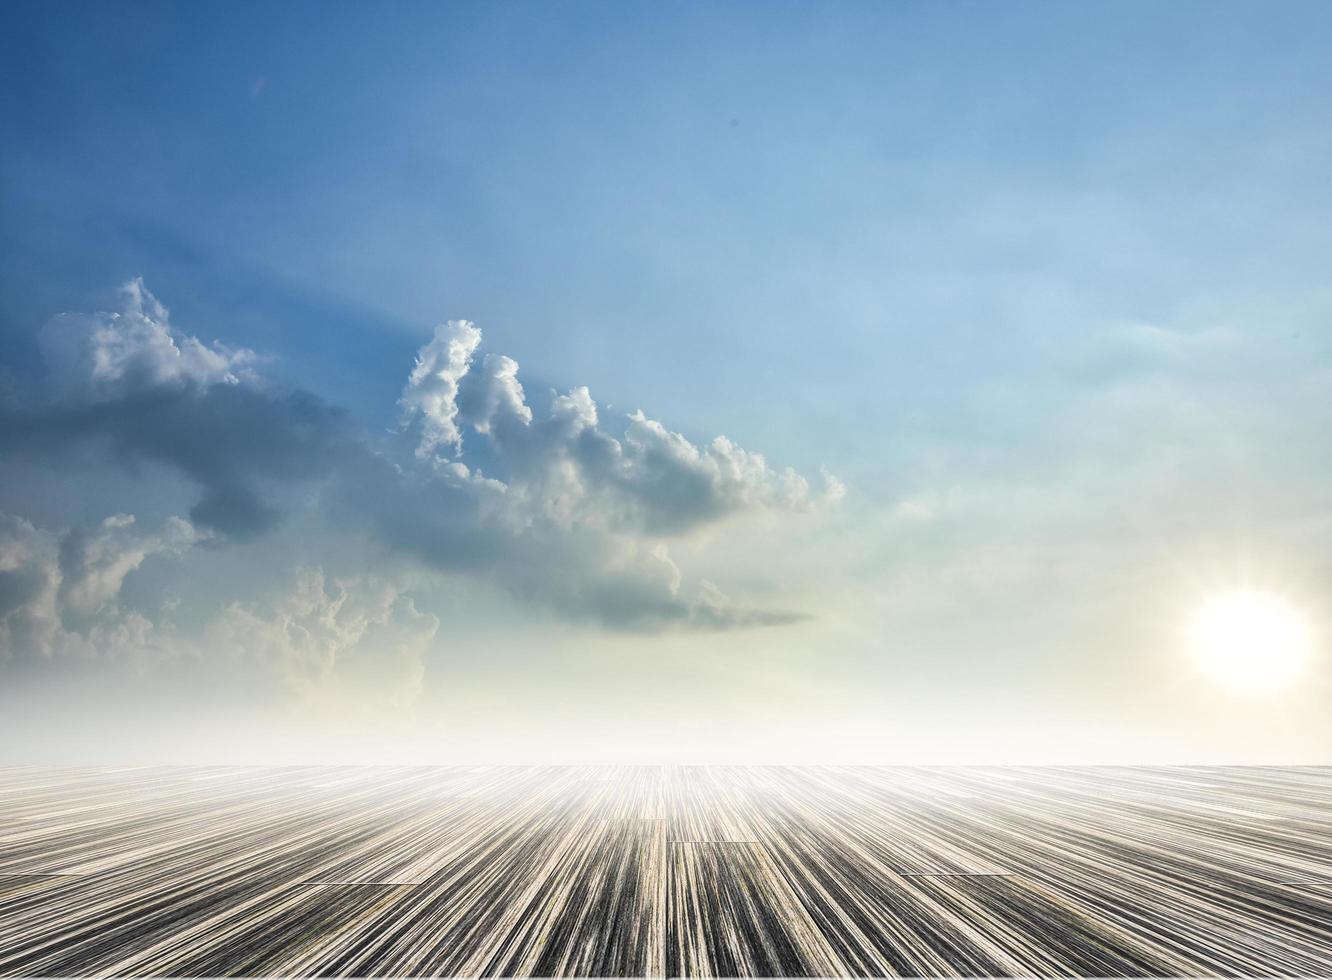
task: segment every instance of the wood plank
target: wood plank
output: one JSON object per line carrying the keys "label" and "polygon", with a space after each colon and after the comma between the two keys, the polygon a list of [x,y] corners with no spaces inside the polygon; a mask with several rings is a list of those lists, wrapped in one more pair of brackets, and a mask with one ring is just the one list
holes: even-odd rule
{"label": "wood plank", "polygon": [[1324,768],[400,767],[213,768],[0,769],[0,975],[523,976],[1031,975],[1035,976],[1332,975],[1332,770]]}

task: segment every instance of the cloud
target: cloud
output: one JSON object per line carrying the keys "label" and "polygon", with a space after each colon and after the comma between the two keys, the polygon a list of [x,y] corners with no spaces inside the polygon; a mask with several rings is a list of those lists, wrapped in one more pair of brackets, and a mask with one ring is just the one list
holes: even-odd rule
{"label": "cloud", "polygon": [[121,307],[119,311],[88,314],[66,313],[53,318],[39,331],[39,344],[58,384],[75,397],[101,401],[133,390],[174,385],[239,384],[254,356],[250,350],[229,348],[219,344],[205,345],[196,338],[178,334],[168,322],[168,312],[138,278],[127,283],[120,289]]}
{"label": "cloud", "polygon": [[490,435],[495,425],[510,422],[526,425],[531,424],[533,413],[526,403],[524,390],[517,377],[518,363],[507,356],[488,353],[483,357],[481,371],[471,376],[479,382],[470,386],[467,404],[462,416],[478,433]]}
{"label": "cloud", "polygon": [[374,538],[393,552],[413,558],[430,569],[490,581],[520,599],[551,608],[572,619],[593,619],[613,628],[640,631],[679,628],[723,629],[776,624],[799,617],[758,612],[733,603],[706,602],[685,581],[665,542],[615,530],[595,522],[572,523],[547,515],[545,500],[531,501],[513,486],[482,475],[457,462],[417,473],[403,472],[381,457],[331,487],[325,502],[339,524],[366,524]]}
{"label": "cloud", "polygon": [[[40,337],[52,371],[46,397],[0,409],[0,452],[60,467],[110,462],[152,480],[149,462],[167,467],[198,488],[188,519],[144,534],[130,518],[114,517],[94,528],[68,532],[60,545],[55,618],[94,613],[113,603],[122,581],[152,553],[181,553],[197,540],[215,547],[265,534],[296,508],[314,516],[324,538],[357,533],[396,556],[441,573],[483,579],[525,601],[623,630],[722,629],[781,624],[800,617],[790,613],[750,609],[709,584],[691,583],[668,553],[671,540],[759,511],[800,514],[839,497],[842,485],[827,474],[821,496],[794,470],[776,468],[722,436],[700,444],[638,411],[605,423],[587,387],[575,387],[530,405],[513,358],[481,350],[482,332],[468,320],[441,324],[419,352],[399,398],[403,431],[373,439],[345,413],[307,392],[287,390],[258,374],[252,352],[204,343],[172,326],[166,310],[137,279],[124,287],[117,312],[61,315],[46,324]],[[16,570],[8,588],[14,596],[41,587],[41,574]],[[316,539],[289,559],[319,567]],[[333,633],[311,632],[321,645],[335,645]]]}
{"label": "cloud", "polygon": [[403,708],[414,700],[424,672],[423,658],[440,624],[435,616],[418,610],[413,600],[390,581],[370,574],[332,578],[318,565],[300,567],[288,587],[262,599],[226,601],[195,628],[184,628],[161,609],[140,610],[122,603],[125,579],[153,556],[179,561],[201,537],[188,522],[173,516],[155,530],[143,530],[132,515],[115,515],[93,526],[48,531],[14,515],[0,514],[0,663],[31,670],[46,665],[121,666],[174,671],[221,683],[233,682],[237,673],[248,679],[245,687],[282,691],[306,700],[335,699],[351,693],[356,700]]}
{"label": "cloud", "polygon": [[[722,435],[701,446],[639,411],[626,415],[618,437],[603,426],[598,408],[586,386],[551,394],[544,412],[533,410],[519,377],[519,364],[507,356],[487,352],[476,364],[483,335],[470,321],[442,324],[421,351],[400,399],[405,429],[416,435],[415,456],[433,465],[421,472],[397,477],[381,467],[378,476],[361,473],[362,485],[349,512],[377,512],[381,537],[432,566],[490,576],[512,592],[575,617],[593,616],[614,627],[629,629],[697,628],[718,629],[780,624],[800,617],[794,614],[747,609],[728,600],[717,589],[688,588],[668,549],[669,540],[730,518],[761,511],[803,512],[840,498],[845,488],[827,473],[822,497],[813,495],[807,480],[791,469],[773,470],[761,454],[744,450]],[[467,463],[477,457],[496,471],[491,476]]]}
{"label": "cloud", "polygon": [[214,655],[256,665],[260,671],[276,673],[284,685],[305,696],[337,696],[350,686],[358,696],[392,707],[409,706],[419,691],[424,671],[423,658],[441,623],[436,616],[418,610],[413,600],[389,582],[369,575],[330,580],[321,566],[301,567],[289,591],[261,603],[231,603],[204,629],[203,646]]}
{"label": "cloud", "polygon": [[272,386],[247,369],[254,356],[217,345],[210,347],[170,326],[165,309],[137,279],[121,289],[122,309],[108,313],[59,315],[46,324],[39,335],[51,369],[52,397],[39,404],[0,409],[0,451],[60,463],[79,458],[79,451],[91,449],[130,469],[146,462],[164,463],[198,485],[202,496],[189,514],[194,524],[222,535],[245,538],[268,530],[282,518],[281,489],[325,476],[350,453],[359,450],[359,434],[345,414],[310,394]]}
{"label": "cloud", "polygon": [[60,580],[55,541],[24,519],[11,515],[0,515],[0,649],[7,660],[34,652],[45,652],[49,645],[49,638],[57,627],[57,592]]}
{"label": "cloud", "polygon": [[182,556],[201,536],[186,520],[172,517],[155,531],[143,531],[131,515],[117,514],[92,527],[50,532],[14,515],[0,514],[0,659],[32,663],[45,659],[79,657],[93,659],[124,654],[139,657],[149,648],[153,624],[138,611],[122,610],[116,602],[126,577],[153,555]]}
{"label": "cloud", "polygon": [[[518,378],[519,364],[507,356],[486,353],[478,371],[471,364],[483,336],[470,321],[450,321],[422,349],[401,398],[405,423],[421,420],[417,456],[429,459],[442,445],[453,449],[453,458],[468,458],[463,434],[468,428],[478,437],[484,454],[504,468],[511,500],[524,502],[536,514],[570,525],[587,524],[664,536],[683,534],[734,515],[762,509],[808,510],[814,502],[807,479],[791,469],[773,470],[761,454],[742,449],[722,435],[700,446],[639,411],[627,415],[622,435],[618,438],[601,427],[597,407],[586,386],[552,396],[547,414],[537,420]],[[837,499],[844,490],[835,478],[827,477],[828,499]]]}
{"label": "cloud", "polygon": [[472,356],[480,343],[481,333],[469,320],[453,320],[436,327],[433,339],[421,348],[400,399],[404,423],[417,419],[420,423],[421,433],[417,454],[425,458],[442,446],[461,447],[461,435],[457,423],[458,408],[457,401],[459,382],[469,370]]}
{"label": "cloud", "polygon": [[244,538],[271,529],[282,517],[282,489],[325,476],[359,448],[359,436],[344,415],[310,394],[244,385],[153,387],[130,391],[117,398],[93,405],[66,402],[0,411],[0,451],[62,465],[83,461],[90,449],[94,456],[136,471],[143,463],[160,463],[181,474],[200,487],[200,498],[190,511],[190,520],[221,535]]}
{"label": "cloud", "polygon": [[107,518],[93,529],[73,529],[62,537],[59,551],[60,597],[65,604],[83,613],[96,612],[116,597],[126,576],[140,566],[147,557],[161,553],[179,555],[203,537],[189,522],[173,516],[157,532],[143,533],[132,515],[118,514]]}

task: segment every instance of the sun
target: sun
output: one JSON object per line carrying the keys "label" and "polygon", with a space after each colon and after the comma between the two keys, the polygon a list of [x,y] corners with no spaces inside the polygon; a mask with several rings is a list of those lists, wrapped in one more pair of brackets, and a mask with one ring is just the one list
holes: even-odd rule
{"label": "sun", "polygon": [[1206,602],[1195,612],[1190,635],[1193,653],[1203,671],[1240,693],[1257,693],[1274,691],[1286,685],[1300,673],[1310,654],[1310,631],[1303,617],[1287,602],[1277,597],[1253,591],[1237,591],[1217,595]]}

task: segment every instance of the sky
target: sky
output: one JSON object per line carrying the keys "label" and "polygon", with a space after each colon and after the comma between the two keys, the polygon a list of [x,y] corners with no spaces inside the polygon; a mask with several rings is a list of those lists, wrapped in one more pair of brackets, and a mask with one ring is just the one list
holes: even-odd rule
{"label": "sky", "polygon": [[[1332,291],[1325,276],[1332,245],[1332,8],[1322,3],[153,4],[7,3],[0,25],[0,761],[1326,763],[1332,750],[1332,452]],[[1200,670],[1193,622],[1210,601],[1242,590],[1279,600],[1302,630],[1304,657],[1290,683],[1256,691]],[[1269,656],[1277,631],[1260,628],[1255,657]]]}

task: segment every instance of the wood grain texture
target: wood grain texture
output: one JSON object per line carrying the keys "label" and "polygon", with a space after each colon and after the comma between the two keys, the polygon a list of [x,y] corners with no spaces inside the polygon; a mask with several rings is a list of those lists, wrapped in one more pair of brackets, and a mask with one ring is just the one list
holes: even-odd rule
{"label": "wood grain texture", "polygon": [[999,975],[1084,976],[1332,976],[1332,770],[1309,768],[453,768],[0,770],[0,975],[564,976]]}

